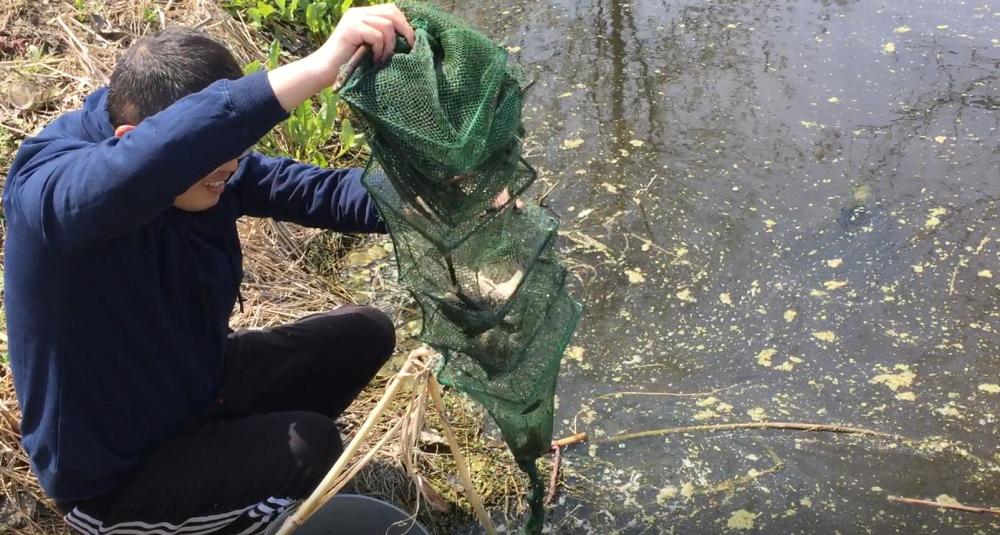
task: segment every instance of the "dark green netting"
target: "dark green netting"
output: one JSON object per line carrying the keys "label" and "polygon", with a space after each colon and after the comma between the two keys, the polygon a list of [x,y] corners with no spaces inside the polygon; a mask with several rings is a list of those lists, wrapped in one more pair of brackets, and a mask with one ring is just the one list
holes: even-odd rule
{"label": "dark green netting", "polygon": [[[511,372],[529,356],[528,351],[536,334],[540,331],[552,300],[552,292],[560,290],[566,273],[559,265],[545,263],[538,266],[524,283],[524,287],[502,312],[496,315],[491,311],[470,309],[468,306],[417,293],[416,297],[424,313],[424,331],[423,340],[437,348],[464,353],[477,362],[484,373],[491,377],[498,373]],[[483,318],[466,319],[469,314],[483,314]]]}
{"label": "dark green netting", "polygon": [[417,33],[413,50],[400,38],[393,58],[380,68],[364,60],[339,92],[365,129],[373,154],[362,179],[387,223],[394,242],[400,281],[413,294],[423,313],[422,339],[445,356],[437,379],[471,396],[489,411],[518,463],[532,481],[531,508],[525,531],[539,534],[544,520],[543,487],[535,462],[551,445],[556,381],[562,356],[582,311],[565,290],[567,270],[559,265],[553,250],[559,221],[545,209],[532,205],[517,208],[512,200],[536,179],[535,171],[521,156],[523,132],[521,117],[524,78],[519,67],[508,62],[505,50],[448,14],[424,4],[404,0],[398,3]]}
{"label": "dark green netting", "polygon": [[[535,179],[535,171],[525,162],[517,161],[500,187],[492,187],[487,180],[475,182],[468,180],[462,182],[463,188],[446,186],[428,187],[429,193],[412,186],[419,185],[420,177],[416,172],[397,174],[412,177],[411,184],[398,184],[378,161],[374,159],[369,163],[367,171],[362,180],[367,189],[379,200],[379,206],[384,219],[397,223],[396,228],[405,227],[420,234],[439,247],[446,250],[453,249],[495,217],[507,205],[495,206],[495,198],[506,189],[512,197],[522,193]],[[378,141],[372,141],[373,154],[381,154],[382,148]]]}

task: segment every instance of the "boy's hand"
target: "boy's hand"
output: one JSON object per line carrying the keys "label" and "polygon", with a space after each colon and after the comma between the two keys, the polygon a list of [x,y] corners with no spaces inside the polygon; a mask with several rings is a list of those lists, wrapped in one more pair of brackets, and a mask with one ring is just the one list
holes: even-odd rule
{"label": "boy's hand", "polygon": [[393,3],[368,7],[351,8],[343,16],[326,43],[317,53],[328,56],[331,66],[337,67],[332,70],[331,82],[337,76],[340,66],[347,62],[359,47],[367,45],[372,48],[374,62],[383,63],[390,58],[395,48],[396,34],[403,36],[412,47],[416,35],[402,12]]}
{"label": "boy's hand", "polygon": [[401,34],[412,46],[415,38],[414,32],[401,11],[393,4],[383,4],[375,6],[352,8],[346,12],[325,44],[317,51],[302,59],[269,72],[268,77],[276,97],[286,111],[290,112],[315,93],[334,84],[341,68],[361,46],[371,46],[374,61],[382,63],[388,60],[394,50],[396,33]]}

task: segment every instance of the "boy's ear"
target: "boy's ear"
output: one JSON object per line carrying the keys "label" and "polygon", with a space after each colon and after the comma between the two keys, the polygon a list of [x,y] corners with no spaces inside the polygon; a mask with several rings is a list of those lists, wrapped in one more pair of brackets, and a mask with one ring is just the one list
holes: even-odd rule
{"label": "boy's ear", "polygon": [[134,129],[136,129],[134,125],[125,124],[116,128],[114,134],[116,138],[122,138],[125,134]]}

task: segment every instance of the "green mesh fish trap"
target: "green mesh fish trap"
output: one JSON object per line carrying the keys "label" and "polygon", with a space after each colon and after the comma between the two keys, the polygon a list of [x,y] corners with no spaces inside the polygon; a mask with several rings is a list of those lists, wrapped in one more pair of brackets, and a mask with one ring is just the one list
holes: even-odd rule
{"label": "green mesh fish trap", "polygon": [[447,13],[422,3],[404,0],[398,3],[417,33],[412,48],[400,37],[394,57],[382,67],[363,60],[339,92],[365,130],[373,154],[362,179],[388,226],[394,243],[400,281],[412,294],[424,313],[421,340],[440,351],[444,357],[437,380],[470,396],[488,410],[522,470],[528,474],[532,487],[526,533],[541,533],[544,517],[544,486],[534,463],[551,448],[556,381],[563,354],[583,310],[566,292],[566,269],[559,265],[554,250],[559,220],[547,210],[533,205],[520,207],[512,200],[532,184],[537,174],[521,155],[524,133],[521,116],[525,83],[521,68],[507,61],[507,51]]}
{"label": "green mesh fish trap", "polygon": [[[425,188],[420,185],[421,178],[416,171],[408,173],[395,171],[390,175],[376,159],[371,159],[362,180],[364,185],[378,202],[381,215],[390,226],[405,227],[420,234],[443,249],[453,249],[486,224],[499,212],[508,207],[509,202],[496,206],[497,196],[506,191],[511,199],[525,190],[536,179],[536,172],[524,161],[516,161],[499,187],[492,187],[489,180],[475,181],[476,175],[463,180],[461,184]],[[371,140],[373,154],[380,154],[381,144],[376,140]],[[411,177],[409,183],[400,184],[400,180],[390,176]],[[484,173],[478,176],[489,178],[500,175]],[[429,188],[432,193],[423,193]]]}

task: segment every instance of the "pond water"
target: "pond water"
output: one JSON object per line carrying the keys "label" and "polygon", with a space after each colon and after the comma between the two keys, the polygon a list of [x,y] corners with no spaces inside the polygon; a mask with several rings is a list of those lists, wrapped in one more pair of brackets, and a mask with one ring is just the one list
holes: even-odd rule
{"label": "pond water", "polygon": [[[560,533],[996,533],[1000,519],[889,502],[889,495],[1000,506],[1000,337],[1000,4],[983,1],[850,1],[487,0],[455,3],[453,11],[507,46],[535,80],[525,110],[529,159],[542,170],[538,192],[552,188],[546,202],[563,217],[563,248],[585,313],[559,379],[556,435],[587,430],[593,442],[566,451],[567,489],[551,512],[549,530]],[[646,430],[735,422],[804,422],[847,425],[899,435],[907,439],[783,430],[700,431],[618,441],[614,435]]]}

